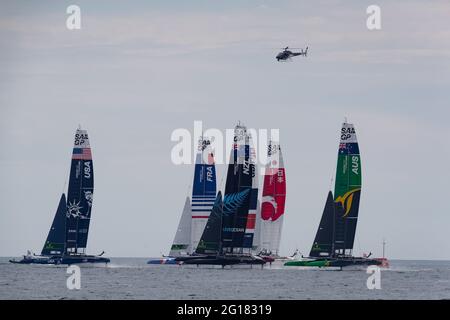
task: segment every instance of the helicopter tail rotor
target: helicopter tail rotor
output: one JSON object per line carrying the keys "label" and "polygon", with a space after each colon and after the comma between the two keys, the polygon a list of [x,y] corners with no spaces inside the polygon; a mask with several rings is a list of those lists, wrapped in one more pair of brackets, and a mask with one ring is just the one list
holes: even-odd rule
{"label": "helicopter tail rotor", "polygon": [[304,54],[304,57],[307,57],[308,47],[308,45],[304,51],[303,49],[301,53],[302,53],[303,56]]}

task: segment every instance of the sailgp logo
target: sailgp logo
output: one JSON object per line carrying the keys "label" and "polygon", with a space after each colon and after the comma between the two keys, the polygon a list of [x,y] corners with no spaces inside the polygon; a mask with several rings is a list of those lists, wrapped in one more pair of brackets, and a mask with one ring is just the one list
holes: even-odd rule
{"label": "sailgp logo", "polygon": [[344,209],[344,213],[342,217],[346,217],[349,213],[350,212],[354,196],[355,193],[361,190],[361,188],[356,188],[358,189],[354,189],[346,193],[342,196],[338,196],[335,201],[337,203],[341,203],[341,204]]}
{"label": "sailgp logo", "polygon": [[352,127],[343,127],[341,130],[341,140],[344,141],[349,140],[355,133],[355,129]]}
{"label": "sailgp logo", "polygon": [[268,156],[271,156],[276,154],[279,148],[279,145],[274,144],[270,144],[268,147]]}
{"label": "sailgp logo", "polygon": [[238,207],[242,205],[247,198],[248,194],[249,195],[250,190],[249,188],[240,192],[225,195],[223,205],[223,211],[224,215],[230,215],[235,213]]}
{"label": "sailgp logo", "polygon": [[86,133],[77,133],[76,132],[75,137],[74,145],[78,147],[84,146],[88,141],[88,134]]}

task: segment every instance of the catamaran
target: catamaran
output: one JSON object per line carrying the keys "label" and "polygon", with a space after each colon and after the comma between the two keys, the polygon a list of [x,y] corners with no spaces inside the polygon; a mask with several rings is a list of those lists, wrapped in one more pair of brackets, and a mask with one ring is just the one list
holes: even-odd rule
{"label": "catamaran", "polygon": [[282,259],[279,255],[279,249],[285,209],[286,191],[286,176],[283,158],[279,142],[270,141],[268,145],[268,161],[265,169],[264,182],[262,191],[261,208],[259,217],[259,236],[258,255],[262,257],[268,262],[272,262],[276,259]]}
{"label": "catamaran", "polygon": [[354,126],[346,122],[342,124],[340,144],[339,144],[334,196],[331,190],[329,191],[319,226],[310,252],[309,257],[296,260],[288,261],[283,265],[287,266],[320,267],[341,267],[368,265],[383,265],[383,259],[370,258],[370,256],[360,257],[354,257],[352,253],[356,230],[362,182],[361,163],[359,147]]}
{"label": "catamaran", "polygon": [[67,196],[67,200],[64,192],[61,196],[52,224],[40,255],[34,255],[30,251],[20,260],[10,260],[11,263],[30,264],[69,264],[92,263],[109,263],[110,259],[102,257],[103,252],[99,255],[95,256],[86,254],[87,242],[92,209],[94,185],[94,176],[92,155],[87,131],[78,128],[75,134],[75,138],[72,156],[69,182]]}
{"label": "catamaran", "polygon": [[184,206],[177,230],[170,251],[169,256],[164,256],[160,258],[151,259],[146,263],[151,264],[180,264],[180,261],[174,258],[181,257],[188,258],[195,253],[201,237],[206,225],[216,198],[216,173],[214,160],[214,156],[212,152],[209,138],[201,136],[198,142],[198,151],[196,155],[195,167],[192,191],[192,199],[188,196],[185,201]]}
{"label": "catamaran", "polygon": [[[245,126],[238,124],[235,129],[233,149],[230,156],[223,200],[221,191],[218,193],[198,246],[194,254],[188,257],[177,257],[176,261],[181,261],[185,264],[208,265],[223,265],[247,264],[251,265],[256,264],[262,265],[266,262],[261,258],[251,254],[255,224],[258,190],[257,192],[256,168],[255,161],[251,155],[251,138]],[[254,212],[253,221],[248,220],[249,212]]]}

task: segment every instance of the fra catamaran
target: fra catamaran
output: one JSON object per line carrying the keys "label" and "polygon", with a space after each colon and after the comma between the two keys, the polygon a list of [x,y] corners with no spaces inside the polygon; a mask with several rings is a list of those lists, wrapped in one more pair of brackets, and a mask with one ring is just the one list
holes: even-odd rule
{"label": "fra catamaran", "polygon": [[170,251],[169,256],[163,256],[162,258],[150,259],[147,264],[178,264],[181,262],[174,259],[177,257],[190,257],[195,252],[210,215],[216,196],[216,173],[214,160],[214,156],[212,152],[209,138],[201,136],[198,142],[198,151],[196,155],[195,167],[192,191],[192,201],[189,195],[186,199],[177,230]]}
{"label": "fra catamaran", "polygon": [[357,223],[362,182],[361,179],[361,165],[359,148],[355,130],[353,124],[344,122],[342,126],[338,155],[334,195],[329,191],[320,223],[308,258],[298,260],[288,261],[283,265],[288,266],[321,267],[342,267],[362,265],[383,265],[386,263],[385,259],[377,259],[366,257],[354,257],[352,253],[354,242]]}
{"label": "fra catamaran", "polygon": [[13,263],[28,264],[69,264],[92,263],[109,263],[110,260],[101,256],[103,253],[97,256],[89,255],[85,253],[87,243],[93,198],[94,184],[94,176],[92,156],[87,131],[78,128],[75,135],[67,197],[62,193],[52,224],[40,255],[33,255],[30,251],[20,260],[9,260]]}

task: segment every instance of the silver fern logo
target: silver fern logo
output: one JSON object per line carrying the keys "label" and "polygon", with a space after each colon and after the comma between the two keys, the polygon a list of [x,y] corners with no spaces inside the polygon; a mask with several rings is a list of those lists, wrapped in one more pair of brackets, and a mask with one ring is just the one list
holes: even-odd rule
{"label": "silver fern logo", "polygon": [[237,193],[233,193],[225,195],[224,200],[223,209],[223,213],[226,215],[230,215],[235,213],[238,207],[242,205],[247,198],[250,192],[250,188],[249,188]]}

